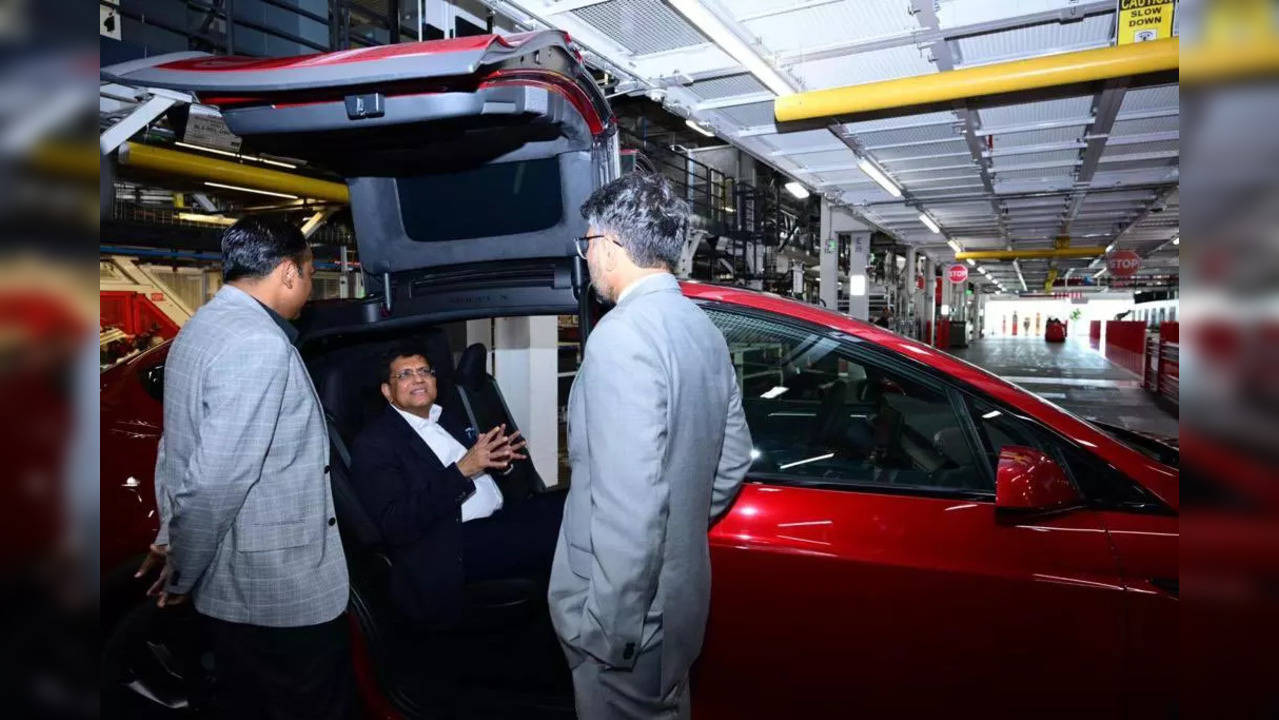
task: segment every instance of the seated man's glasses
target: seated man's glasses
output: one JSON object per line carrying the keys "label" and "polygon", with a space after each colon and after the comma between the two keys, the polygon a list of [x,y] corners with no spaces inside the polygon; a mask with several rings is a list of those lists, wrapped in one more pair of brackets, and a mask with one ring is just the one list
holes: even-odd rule
{"label": "seated man's glasses", "polygon": [[415,376],[422,379],[436,376],[436,372],[432,368],[426,367],[420,367],[418,368],[411,368],[403,370],[393,375],[393,379],[399,382],[405,381]]}

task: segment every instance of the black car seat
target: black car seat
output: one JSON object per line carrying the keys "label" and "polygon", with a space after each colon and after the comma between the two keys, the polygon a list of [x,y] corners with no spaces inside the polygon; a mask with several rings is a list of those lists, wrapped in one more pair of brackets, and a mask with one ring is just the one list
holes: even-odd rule
{"label": "black car seat", "polygon": [[[466,348],[459,358],[455,375],[456,392],[471,425],[477,433],[483,433],[498,425],[506,424],[508,434],[519,429],[494,378],[486,372],[487,347],[481,343],[475,343]],[[509,473],[491,473],[500,488],[506,503],[517,503],[532,494],[544,492],[546,487],[529,459],[515,461]]]}

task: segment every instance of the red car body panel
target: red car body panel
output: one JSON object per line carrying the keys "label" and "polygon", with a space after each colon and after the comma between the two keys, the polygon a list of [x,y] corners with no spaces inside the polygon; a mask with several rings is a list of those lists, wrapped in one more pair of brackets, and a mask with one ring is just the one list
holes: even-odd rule
{"label": "red car body panel", "polygon": [[[1178,600],[1157,578],[1177,578],[1178,517],[1078,509],[1012,523],[997,515],[993,501],[965,501],[871,492],[772,486],[748,481],[732,509],[710,532],[714,584],[705,647],[694,674],[694,706],[699,717],[770,718],[847,712],[852,707],[905,713],[943,708],[1028,709],[1073,713],[1098,710],[1163,715],[1174,676]],[[921,343],[826,310],[757,292],[685,281],[687,297],[779,314],[848,334],[939,370],[1057,430],[1129,475],[1176,511],[1178,472],[1146,458],[1075,416],[981,369]],[[102,416],[102,557],[104,573],[144,550],[158,528],[153,495],[153,470],[162,409],[137,380],[138,372],[165,357],[167,343],[103,375]],[[357,638],[357,672],[366,704],[377,718],[395,716],[379,693]]]}

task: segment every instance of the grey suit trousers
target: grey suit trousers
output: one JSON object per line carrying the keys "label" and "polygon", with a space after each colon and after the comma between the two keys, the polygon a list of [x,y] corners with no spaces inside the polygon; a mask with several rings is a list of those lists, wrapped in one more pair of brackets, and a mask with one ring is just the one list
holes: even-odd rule
{"label": "grey suit trousers", "polygon": [[584,658],[572,650],[566,650],[570,663],[579,662],[572,670],[577,716],[579,720],[688,720],[691,716],[689,682],[687,673],[666,696],[661,695],[661,664],[662,646],[659,644],[638,655],[633,669],[621,669],[611,668],[588,656]]}

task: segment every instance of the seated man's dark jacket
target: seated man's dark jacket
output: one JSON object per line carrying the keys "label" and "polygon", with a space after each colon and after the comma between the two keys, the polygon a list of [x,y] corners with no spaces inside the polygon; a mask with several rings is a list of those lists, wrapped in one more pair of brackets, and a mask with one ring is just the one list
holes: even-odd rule
{"label": "seated man's dark jacket", "polygon": [[[392,601],[409,617],[420,622],[445,623],[456,620],[461,614],[463,581],[461,504],[475,489],[474,483],[457,469],[455,464],[446,467],[397,410],[388,405],[383,413],[370,422],[356,439],[352,451],[352,475],[356,491],[365,509],[381,533],[393,565],[391,580]],[[438,424],[467,448],[473,443],[467,439],[465,420],[445,409]]]}

